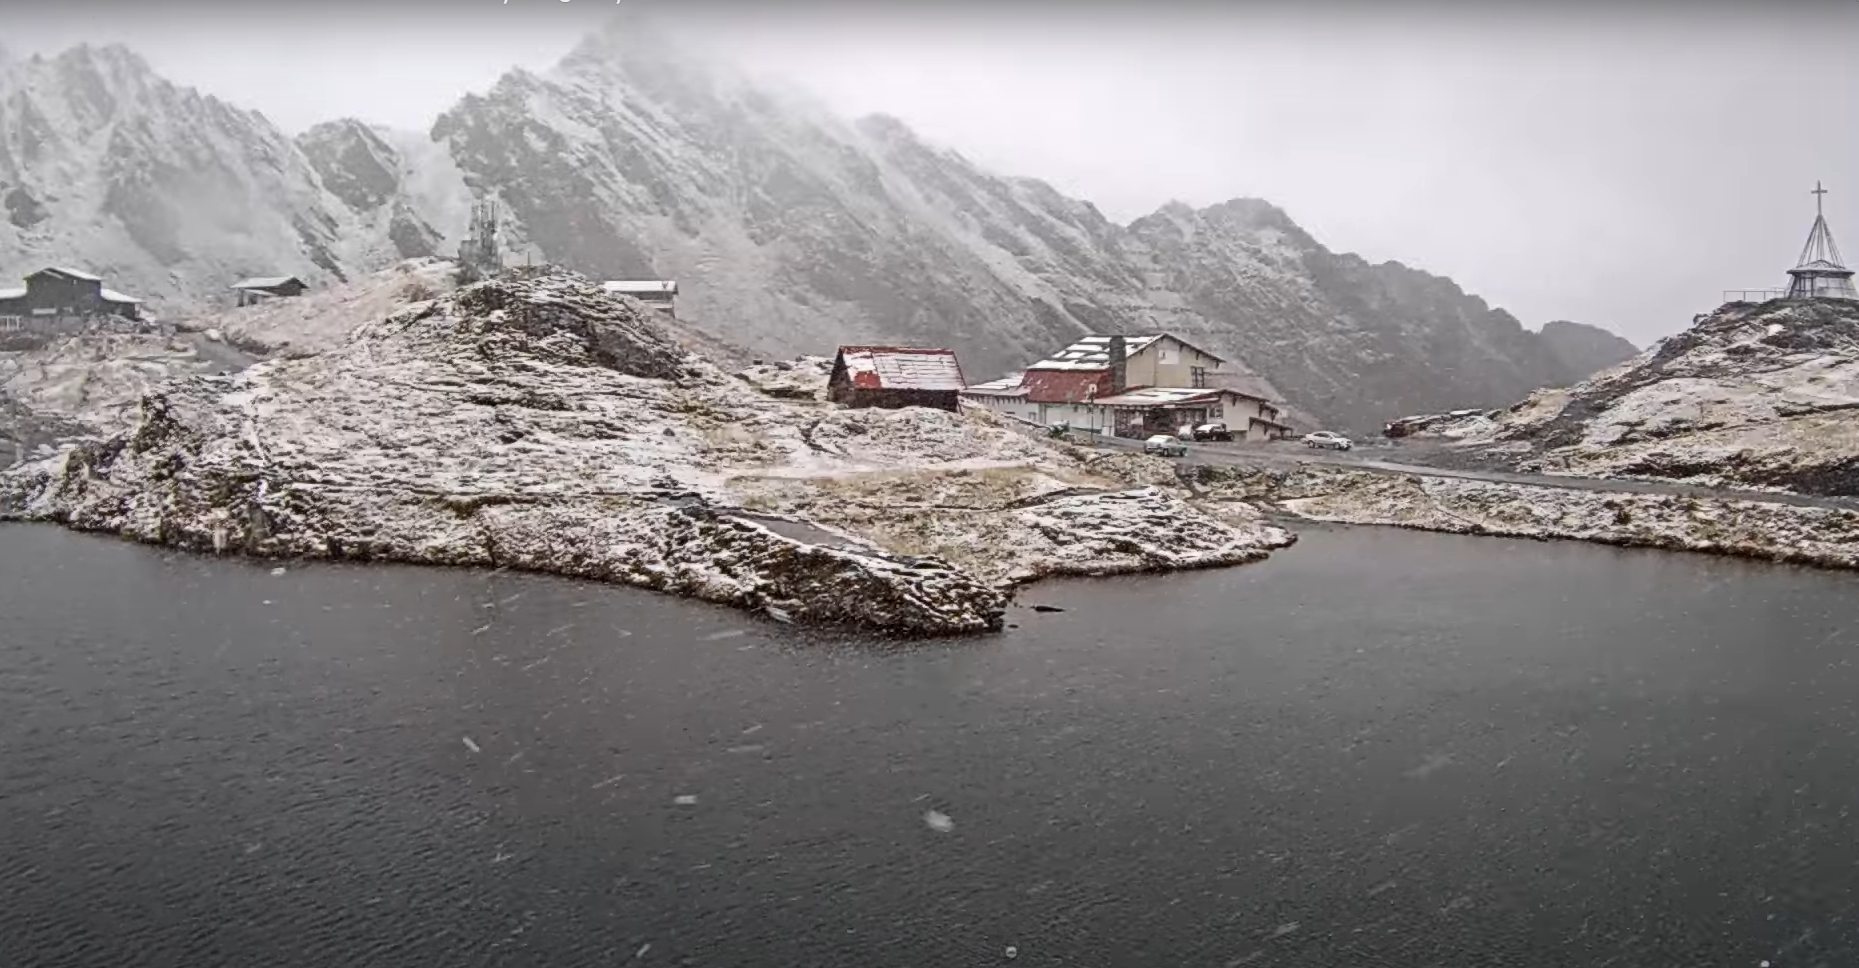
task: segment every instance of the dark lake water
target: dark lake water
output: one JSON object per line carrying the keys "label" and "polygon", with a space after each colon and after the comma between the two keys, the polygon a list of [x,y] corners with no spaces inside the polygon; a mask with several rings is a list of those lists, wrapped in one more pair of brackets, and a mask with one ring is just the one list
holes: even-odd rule
{"label": "dark lake water", "polygon": [[1049,584],[1024,595],[1066,612],[1015,611],[1002,637],[899,647],[819,640],[739,614],[629,590],[516,574],[386,567],[290,566],[188,557],[46,527],[0,527],[0,966],[129,966],[962,966],[1057,966],[1850,966],[1859,963],[1859,733],[1859,578],[1707,557],[1376,530],[1307,530],[1301,544],[1258,566],[1165,578]]}

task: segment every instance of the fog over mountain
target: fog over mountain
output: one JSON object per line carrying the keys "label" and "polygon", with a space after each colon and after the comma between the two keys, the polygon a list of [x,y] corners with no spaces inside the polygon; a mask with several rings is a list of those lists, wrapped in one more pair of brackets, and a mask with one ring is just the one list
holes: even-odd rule
{"label": "fog over mountain", "polygon": [[[1125,223],[1178,199],[1198,208],[1236,197],[1268,198],[1329,247],[1442,272],[1534,327],[1554,318],[1604,323],[1640,345],[1681,329],[1729,288],[1773,285],[1801,242],[1816,177],[1828,181],[1835,230],[1859,223],[1859,137],[1851,124],[1781,125],[1803,96],[1839,99],[1858,89],[1859,5],[1845,0],[1789,0],[1777,4],[1673,3],[1538,5],[1295,3],[1119,5],[785,3],[771,6],[686,0],[676,5],[690,36],[756,71],[786,76],[847,117],[886,112],[994,172],[1036,176]],[[16,52],[53,52],[80,41],[128,42],[165,76],[262,111],[290,135],[342,115],[421,132],[465,90],[484,92],[512,65],[543,72],[614,11],[614,3],[533,0],[294,5],[277,3],[132,5],[101,0],[67,0],[7,10],[3,44]]]}
{"label": "fog over mountain", "polygon": [[[151,28],[128,45],[90,44],[12,59],[4,69],[1,256],[21,270],[42,259],[88,263],[171,311],[213,301],[235,275],[291,272],[338,280],[398,258],[452,251],[473,196],[503,201],[518,252],[599,276],[679,277],[692,323],[764,354],[822,352],[839,340],[910,340],[954,344],[979,377],[1018,367],[1086,331],[1172,329],[1239,362],[1238,383],[1281,397],[1314,419],[1360,427],[1412,410],[1501,404],[1539,386],[1572,382],[1633,350],[1592,323],[1649,341],[1715,304],[1723,288],[1770,284],[1791,256],[1806,197],[1793,182],[1752,176],[1838,160],[1853,147],[1845,130],[1792,134],[1762,153],[1696,132],[1796,70],[1789,61],[1727,81],[1664,62],[1678,45],[1738,39],[1745,59],[1782,51],[1752,20],[1711,7],[1630,59],[1620,41],[1657,24],[1643,9],[1599,39],[1503,72],[1476,31],[1554,34],[1566,21],[1471,17],[1456,28],[1431,7],[1380,20],[1359,11],[1314,45],[1323,7],[1302,21],[1274,7],[1223,15],[1185,8],[1148,22],[1098,10],[1060,25],[1029,7],[988,20],[971,8],[876,17],[841,7],[801,7],[788,18],[758,18],[746,7],[577,9],[572,19],[535,4],[438,18],[337,7],[299,26],[290,45],[259,39],[275,9],[188,20],[196,37]],[[12,41],[34,46],[127,29],[117,18],[85,31],[68,15],[35,14]],[[1325,65],[1376,38],[1410,40],[1327,78],[1296,68],[1306,55]],[[1588,94],[1581,111],[1516,79],[1557,75]],[[210,36],[241,39],[215,69],[176,54]],[[1719,209],[1762,212],[1745,219],[1681,205],[1685,195],[1730,187]],[[1239,51],[1273,83],[1245,86],[1214,57]],[[1514,111],[1477,110],[1473,80],[1516,95]],[[1503,296],[1507,289],[1566,324],[1546,328]],[[1380,234],[1387,244],[1356,257],[1338,239]],[[222,73],[223,89],[174,81],[176,75]],[[1711,215],[1711,228],[1660,217],[1661,211]],[[262,53],[273,82],[237,72]],[[284,94],[275,77],[330,79]],[[859,116],[846,108],[883,99],[901,106]],[[1471,270],[1403,256],[1433,250]],[[1649,166],[1682,148],[1689,156],[1663,173]],[[946,67],[909,75],[885,64]],[[1295,163],[1324,179],[1286,178]],[[1583,121],[1551,138],[1552,120]],[[1078,185],[1104,184],[1103,204]]]}

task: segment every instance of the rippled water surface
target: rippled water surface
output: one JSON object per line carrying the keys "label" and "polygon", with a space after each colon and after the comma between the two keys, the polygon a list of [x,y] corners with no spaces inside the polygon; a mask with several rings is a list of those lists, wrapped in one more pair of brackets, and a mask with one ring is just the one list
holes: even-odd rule
{"label": "rippled water surface", "polygon": [[1013,611],[1018,628],[993,638],[902,647],[820,640],[733,612],[605,586],[488,571],[220,562],[38,527],[0,527],[0,966],[936,966],[1005,964],[1115,966],[1859,965],[1859,841],[1851,813],[1859,798],[1859,581],[1852,576],[1701,557],[1376,530],[1317,530],[1261,566],[1172,577],[1044,585],[1024,596],[1065,612]]}

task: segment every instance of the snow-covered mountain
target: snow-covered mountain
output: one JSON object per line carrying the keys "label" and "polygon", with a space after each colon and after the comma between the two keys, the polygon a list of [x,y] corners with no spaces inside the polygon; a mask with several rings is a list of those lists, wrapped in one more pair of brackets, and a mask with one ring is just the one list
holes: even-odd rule
{"label": "snow-covered mountain", "polygon": [[420,135],[373,127],[351,118],[315,125],[294,140],[326,188],[352,214],[361,237],[372,240],[387,239],[396,258],[422,258],[451,253],[465,230],[471,199],[460,172],[440,145]]}
{"label": "snow-covered mountain", "polygon": [[1466,400],[1497,405],[1540,386],[1572,383],[1592,370],[1569,366],[1545,339],[1443,277],[1330,252],[1265,201],[1237,200],[1198,211],[1176,203],[1125,227],[1036,179],[1000,177],[921,139],[896,119],[876,115],[848,124],[800,98],[768,90],[687,54],[639,20],[623,19],[589,38],[547,76],[513,71],[485,95],[467,97],[433,127],[474,188],[505,201],[524,240],[549,259],[604,277],[676,277],[681,285],[680,314],[751,345],[781,354],[821,352],[842,339],[952,344],[973,374],[1004,373],[1089,332],[1169,329],[1241,364],[1241,381],[1275,394],[1323,420],[1353,426]]}
{"label": "snow-covered mountain", "polygon": [[1566,385],[1589,374],[1593,357],[1570,355],[1443,277],[1328,251],[1271,204],[1246,198],[1198,210],[1174,203],[1126,227],[1036,179],[995,176],[883,115],[849,123],[804,98],[758,84],[682,50],[638,17],[622,15],[545,74],[513,70],[486,93],[467,95],[422,138],[339,119],[288,140],[262,117],[158,80],[127,50],[85,48],[0,69],[0,195],[13,219],[0,225],[0,271],[68,261],[107,273],[116,287],[178,306],[218,296],[239,275],[296,273],[315,283],[455,247],[472,196],[497,198],[507,211],[508,249],[601,278],[677,278],[685,323],[770,356],[827,353],[839,341],[952,344],[978,380],[1019,367],[1088,332],[1169,330],[1237,362],[1235,381],[1288,401],[1294,410],[1342,427],[1375,426],[1392,416],[1453,406],[1499,405],[1546,385]]}
{"label": "snow-covered mountain", "polygon": [[[393,198],[372,206],[353,183],[324,184],[323,172],[351,173],[364,167],[351,127],[331,124],[305,135],[303,149],[261,115],[159,78],[142,58],[123,46],[77,46],[58,55],[0,62],[0,226],[0,271],[13,278],[48,264],[84,265],[168,315],[225,302],[227,286],[244,276],[294,274],[314,283],[334,282],[408,254],[429,254],[442,244],[432,221],[445,215],[443,192],[422,192],[406,158],[383,143],[379,160],[395,180]],[[433,169],[428,152],[414,160]]]}

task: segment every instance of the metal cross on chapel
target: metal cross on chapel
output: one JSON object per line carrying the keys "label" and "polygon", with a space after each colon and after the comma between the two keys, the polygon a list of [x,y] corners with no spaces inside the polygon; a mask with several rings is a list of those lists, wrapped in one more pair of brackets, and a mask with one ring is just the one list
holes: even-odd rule
{"label": "metal cross on chapel", "polygon": [[1817,216],[1824,214],[1822,211],[1822,197],[1829,192],[1822,187],[1818,179],[1815,188],[1811,193],[1816,195],[1816,202]]}

